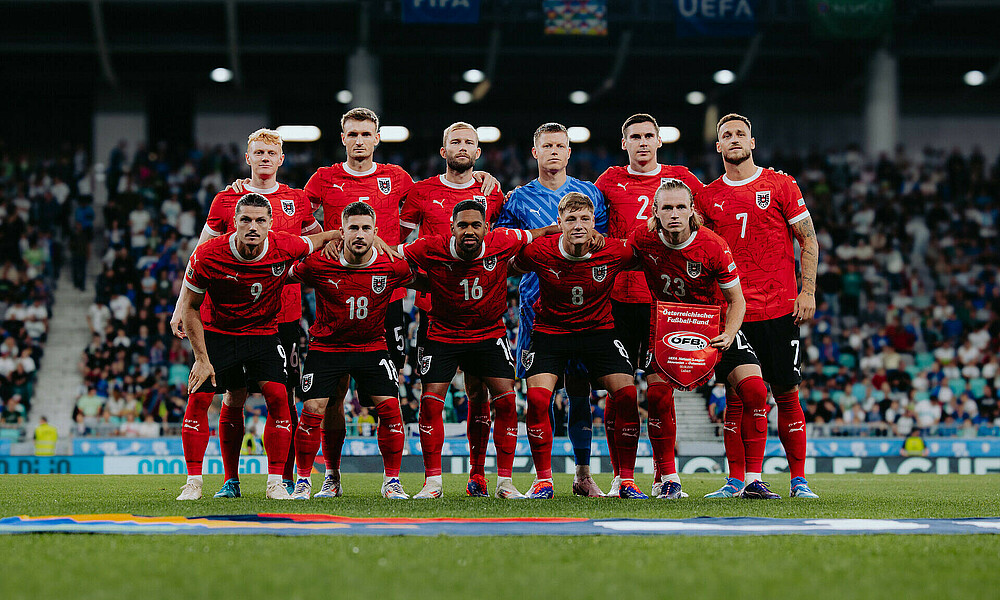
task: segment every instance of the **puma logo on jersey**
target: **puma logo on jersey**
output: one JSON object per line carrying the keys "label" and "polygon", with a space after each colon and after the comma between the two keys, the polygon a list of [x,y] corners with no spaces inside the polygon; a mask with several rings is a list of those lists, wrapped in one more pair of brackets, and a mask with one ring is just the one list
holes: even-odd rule
{"label": "puma logo on jersey", "polygon": [[660,258],[656,256],[651,254],[647,254],[648,258],[652,261],[654,265],[657,264],[658,264],[658,259]]}
{"label": "puma logo on jersey", "polygon": [[228,273],[225,277],[229,279],[232,279],[238,281],[238,276],[236,275],[228,275]]}
{"label": "puma logo on jersey", "polygon": [[558,280],[560,277],[560,271],[557,271],[551,268],[547,268],[547,270],[555,275]]}
{"label": "puma logo on jersey", "polygon": [[334,183],[330,185],[332,187],[340,189],[342,191],[344,191],[343,184],[336,184]]}
{"label": "puma logo on jersey", "polygon": [[626,186],[628,185],[620,182],[615,185],[622,187],[623,191],[627,191]]}
{"label": "puma logo on jersey", "polygon": [[432,204],[436,204],[440,206],[443,210],[444,209],[443,202],[443,200],[432,200]]}
{"label": "puma logo on jersey", "polygon": [[528,211],[535,214],[536,215],[540,215],[540,209],[528,209]]}
{"label": "puma logo on jersey", "polygon": [[339,290],[339,284],[341,280],[337,280],[335,281],[331,279],[328,278],[327,281],[328,282]]}
{"label": "puma logo on jersey", "polygon": [[719,208],[721,210],[725,209],[723,207],[725,201],[721,202],[723,203],[714,203],[714,206]]}

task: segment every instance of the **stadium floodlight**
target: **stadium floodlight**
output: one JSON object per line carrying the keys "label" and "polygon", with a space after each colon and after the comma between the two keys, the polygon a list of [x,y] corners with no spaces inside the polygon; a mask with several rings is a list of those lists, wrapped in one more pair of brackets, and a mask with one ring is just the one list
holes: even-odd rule
{"label": "stadium floodlight", "polygon": [[572,126],[574,127],[569,127],[567,131],[570,143],[585,143],[590,139],[591,133],[587,127],[579,126]]}
{"label": "stadium floodlight", "polygon": [[343,104],[347,104],[351,102],[353,98],[353,94],[349,89],[344,89],[337,92],[336,97],[337,102]]}
{"label": "stadium floodlight", "polygon": [[686,96],[686,100],[689,104],[694,105],[699,105],[705,102],[706,96],[703,92],[699,91],[690,91]]}
{"label": "stadium floodlight", "polygon": [[734,82],[736,78],[735,73],[730,70],[726,69],[722,69],[714,73],[713,78],[715,82],[722,85],[726,85],[730,84]]}
{"label": "stadium floodlight", "polygon": [[276,130],[284,142],[312,142],[318,140],[321,136],[321,131],[317,126],[307,125],[284,125],[276,128]]}
{"label": "stadium floodlight", "polygon": [[478,69],[469,69],[463,73],[463,78],[465,82],[476,84],[484,81],[485,77],[485,73]]}
{"label": "stadium floodlight", "polygon": [[385,125],[381,127],[379,131],[380,139],[383,142],[403,142],[410,138],[410,132],[408,128],[404,126]]}
{"label": "stadium floodlight", "polygon": [[577,104],[584,104],[588,102],[590,98],[589,94],[582,90],[577,90],[570,93],[569,98],[570,102]]}
{"label": "stadium floodlight", "polygon": [[453,93],[453,101],[458,104],[468,104],[473,100],[473,96],[471,92],[465,90],[461,90]]}
{"label": "stadium floodlight", "polygon": [[984,83],[986,78],[984,72],[977,70],[970,70],[963,76],[964,83],[970,86],[979,86]]}
{"label": "stadium floodlight", "polygon": [[677,142],[680,136],[680,132],[678,128],[673,126],[661,126],[659,129],[659,134],[662,142],[668,144]]}
{"label": "stadium floodlight", "polygon": [[480,143],[492,143],[498,141],[502,135],[498,127],[492,126],[481,126],[476,129],[476,132]]}
{"label": "stadium floodlight", "polygon": [[212,81],[219,83],[225,83],[231,81],[234,76],[233,71],[227,68],[219,67],[212,70],[210,74]]}

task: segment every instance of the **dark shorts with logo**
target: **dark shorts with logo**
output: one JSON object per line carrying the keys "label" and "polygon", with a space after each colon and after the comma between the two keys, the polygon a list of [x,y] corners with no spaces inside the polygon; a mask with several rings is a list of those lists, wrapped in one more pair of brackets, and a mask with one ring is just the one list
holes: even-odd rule
{"label": "dark shorts with logo", "polygon": [[546,373],[562,376],[569,361],[583,363],[592,381],[608,375],[620,373],[630,375],[634,374],[625,345],[618,339],[613,328],[594,331],[563,334],[550,334],[534,331],[529,350],[522,358],[522,364],[526,370],[526,377]]}
{"label": "dark shorts with logo", "polygon": [[483,378],[493,378],[514,379],[514,360],[505,336],[494,339],[462,344],[437,341],[428,339],[421,348],[419,362],[420,377],[423,384],[451,382],[459,367],[467,374]]}
{"label": "dark shorts with logo", "polygon": [[793,313],[785,316],[762,321],[744,322],[740,330],[754,349],[761,365],[763,378],[768,384],[780,388],[791,388],[801,383],[799,326],[795,324]]}
{"label": "dark shorts with logo", "polygon": [[285,352],[278,335],[234,335],[205,330],[204,337],[209,359],[215,371],[216,385],[212,386],[210,379],[201,385],[196,392],[223,392],[247,388],[251,381],[256,389],[258,382],[276,382],[284,385],[286,381],[285,362]]}
{"label": "dark shorts with logo", "polygon": [[406,331],[406,325],[404,317],[403,304],[403,300],[401,299],[388,304],[385,320],[385,337],[388,350],[394,364],[399,365],[403,365],[406,357],[405,347]]}
{"label": "dark shorts with logo", "polygon": [[760,365],[760,363],[754,349],[743,334],[741,330],[737,334],[736,338],[727,350],[721,354],[720,360],[715,369],[715,378],[718,383],[726,383],[731,372],[736,368],[743,365]]}
{"label": "dark shorts with logo", "polygon": [[300,383],[301,395],[302,399],[329,398],[335,394],[342,376],[348,375],[354,379],[361,396],[378,397],[398,397],[398,369],[386,350],[363,352],[348,351],[340,352],[329,352],[313,350],[308,353],[302,372]]}
{"label": "dark shorts with logo", "polygon": [[611,304],[616,334],[624,345],[629,355],[629,361],[634,370],[638,368],[645,368],[650,347],[649,342],[652,329],[651,305],[647,303],[629,303],[612,300]]}

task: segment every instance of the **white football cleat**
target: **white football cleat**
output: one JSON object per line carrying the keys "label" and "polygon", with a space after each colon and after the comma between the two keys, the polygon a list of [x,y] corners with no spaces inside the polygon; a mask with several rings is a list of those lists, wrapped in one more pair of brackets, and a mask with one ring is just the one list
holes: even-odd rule
{"label": "white football cleat", "polygon": [[381,493],[384,498],[405,500],[410,498],[408,494],[406,494],[401,484],[399,479],[394,477],[386,480],[384,482],[381,489]]}
{"label": "white football cleat", "polygon": [[293,499],[300,500],[309,500],[311,493],[311,480],[308,478],[300,478],[296,480],[293,493],[289,496]]}
{"label": "white football cleat", "polygon": [[618,498],[620,494],[621,477],[615,476],[611,484],[611,487],[605,495],[607,497]]}
{"label": "white football cleat", "polygon": [[281,479],[268,484],[267,486],[265,495],[267,499],[285,500],[289,500],[293,499],[291,495],[289,495],[287,489]]}
{"label": "white football cleat", "polygon": [[328,498],[341,497],[343,494],[341,482],[328,475],[324,477],[323,484],[320,491],[315,494],[313,498]]}
{"label": "white football cleat", "polygon": [[443,495],[443,486],[440,478],[427,477],[421,490],[413,496],[413,499],[430,499],[441,498]]}
{"label": "white football cleat", "polygon": [[659,480],[654,480],[652,485],[650,497],[655,498],[659,496],[662,491],[663,486],[663,482]]}
{"label": "white football cleat", "polygon": [[202,482],[196,481],[188,481],[181,489],[180,495],[175,499],[179,501],[196,500],[202,499]]}
{"label": "white football cleat", "polygon": [[524,499],[527,497],[518,491],[510,479],[502,478],[504,479],[498,478],[498,480],[495,492],[495,497],[499,499]]}

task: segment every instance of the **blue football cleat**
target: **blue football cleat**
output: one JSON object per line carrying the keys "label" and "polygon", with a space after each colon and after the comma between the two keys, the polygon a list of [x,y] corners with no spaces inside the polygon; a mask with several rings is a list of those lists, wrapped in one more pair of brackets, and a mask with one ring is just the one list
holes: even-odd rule
{"label": "blue football cleat", "polygon": [[488,487],[488,483],[486,479],[483,475],[476,474],[471,476],[467,485],[467,495],[471,497],[489,497]]}
{"label": "blue football cleat", "polygon": [[527,496],[528,498],[535,499],[552,499],[554,496],[553,484],[551,480],[536,480],[533,484]]}
{"label": "blue football cleat", "polygon": [[620,484],[619,491],[619,498],[628,499],[648,499],[649,497],[635,484],[634,480],[627,480],[623,479]]}
{"label": "blue football cleat", "polygon": [[713,499],[720,498],[726,498],[739,497],[741,494],[745,486],[744,482],[738,479],[732,478],[727,478],[726,483],[723,487],[716,491],[705,495],[704,498],[709,498]]}
{"label": "blue football cleat", "polygon": [[282,483],[285,487],[289,495],[293,494],[295,490],[296,486],[296,481],[292,479],[282,479]]}
{"label": "blue football cleat", "polygon": [[770,500],[777,499],[781,499],[780,495],[770,491],[768,487],[768,483],[758,480],[746,485],[741,494],[741,498],[758,499],[766,499]]}
{"label": "blue football cleat", "polygon": [[797,498],[818,499],[819,497],[809,488],[808,483],[804,477],[796,477],[791,480],[790,497]]}
{"label": "blue football cleat", "polygon": [[680,499],[682,496],[682,488],[680,483],[675,481],[669,481],[662,483],[661,492],[657,497],[659,499]]}
{"label": "blue football cleat", "polygon": [[224,482],[222,487],[214,496],[214,498],[241,498],[240,483],[239,479],[229,479]]}

